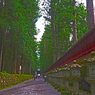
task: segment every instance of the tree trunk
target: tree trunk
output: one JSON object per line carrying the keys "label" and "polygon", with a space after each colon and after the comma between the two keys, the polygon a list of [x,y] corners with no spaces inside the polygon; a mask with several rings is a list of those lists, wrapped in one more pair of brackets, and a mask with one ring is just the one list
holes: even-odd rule
{"label": "tree trunk", "polygon": [[55,54],[56,50],[55,52],[56,44],[55,43],[56,39],[55,34],[54,23],[53,22],[51,23],[52,29],[52,36],[53,48],[54,48],[53,51],[53,61],[55,64],[56,60],[56,52]]}
{"label": "tree trunk", "polygon": [[3,50],[3,38],[2,40],[1,49],[0,60],[0,73],[1,71],[1,66],[2,62]]}
{"label": "tree trunk", "polygon": [[10,50],[10,66],[9,73],[12,74],[13,72],[13,37],[11,35],[11,43],[10,47],[11,45]]}
{"label": "tree trunk", "polygon": [[[0,52],[1,50],[0,55],[0,73],[1,71],[2,58],[3,48],[3,36],[2,29],[1,29],[0,29],[1,31],[0,30],[1,42],[1,48]],[[3,8],[3,0],[1,0],[0,5],[0,16],[1,16]],[[0,28],[1,28],[3,27],[1,26]]]}
{"label": "tree trunk", "polygon": [[[21,73],[20,66],[21,66],[19,61],[18,59],[18,55],[17,56],[16,68],[16,72],[17,74]],[[23,67],[21,67],[21,68],[22,68]]]}
{"label": "tree trunk", "polygon": [[51,5],[52,3],[51,8],[51,22],[52,34],[52,40],[53,52],[53,63],[55,63],[57,59],[56,56],[55,50],[56,46],[56,42],[55,31],[55,26],[53,21],[55,17],[54,15],[55,11],[55,9],[53,7],[53,0],[51,0]]}
{"label": "tree trunk", "polygon": [[21,58],[21,62],[20,60],[21,68],[21,74],[24,74],[24,58],[22,53]]}
{"label": "tree trunk", "polygon": [[88,32],[94,25],[94,11],[93,8],[94,10],[93,5],[93,0],[86,0],[87,4],[87,26]]}
{"label": "tree trunk", "polygon": [[26,62],[24,58],[23,69],[23,73],[26,74]]}
{"label": "tree trunk", "polygon": [[3,61],[2,65],[3,63],[3,69],[2,67],[3,70],[1,71],[6,71],[6,60],[5,62],[6,58],[6,32],[4,32],[4,41],[3,52],[4,56],[3,54]]}
{"label": "tree trunk", "polygon": [[12,62],[13,55],[12,50],[10,50],[10,54],[9,57],[10,55],[9,60],[10,58],[9,63],[10,66],[9,67],[9,73],[12,74],[12,64],[13,60]]}
{"label": "tree trunk", "polygon": [[21,61],[21,74],[24,74],[23,65]]}
{"label": "tree trunk", "polygon": [[[76,13],[74,12],[75,19],[73,23],[73,43],[75,44],[77,41],[77,31],[76,18]],[[76,4],[75,0],[74,1],[74,10],[76,8]]]}
{"label": "tree trunk", "polygon": [[31,62],[30,65],[30,73],[29,73],[31,76]]}
{"label": "tree trunk", "polygon": [[13,59],[12,72],[14,74],[16,74],[16,48],[14,44],[13,49]]}
{"label": "tree trunk", "polygon": [[10,49],[9,60],[9,67],[8,65],[9,69],[8,67],[8,73],[11,74],[11,65],[12,55],[12,51]]}
{"label": "tree trunk", "polygon": [[[4,48],[3,48],[3,61],[2,64],[3,64],[2,71],[6,71],[6,63],[5,63],[5,60],[6,60],[6,50],[5,50],[5,45],[4,45]],[[4,43],[5,44],[5,43]]]}

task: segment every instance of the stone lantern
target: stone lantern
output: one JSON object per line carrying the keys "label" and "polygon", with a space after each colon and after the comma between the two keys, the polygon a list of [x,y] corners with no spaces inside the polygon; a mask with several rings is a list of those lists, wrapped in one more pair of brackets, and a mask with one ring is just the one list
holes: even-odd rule
{"label": "stone lantern", "polygon": [[51,83],[52,76],[52,72],[50,72],[49,75],[49,80]]}
{"label": "stone lantern", "polygon": [[58,85],[58,72],[59,74],[58,70],[54,70],[53,74],[54,72],[53,77],[53,83],[57,85]]}
{"label": "stone lantern", "polygon": [[62,69],[59,69],[59,77],[58,81],[59,79],[59,85],[61,89],[63,86],[63,74]]}
{"label": "stone lantern", "polygon": [[58,74],[58,76],[61,76],[62,75],[61,70],[62,69],[57,70],[59,71]]}
{"label": "stone lantern", "polygon": [[51,77],[51,83],[53,80],[53,72],[52,70]]}
{"label": "stone lantern", "polygon": [[70,78],[70,69],[69,68],[65,68],[64,75],[64,76],[68,78],[69,76]]}
{"label": "stone lantern", "polygon": [[73,64],[75,65],[71,66],[71,76],[74,77],[80,77],[80,67],[79,69],[78,64]]}
{"label": "stone lantern", "polygon": [[54,70],[53,73],[53,83],[56,84],[56,70]]}
{"label": "stone lantern", "polygon": [[[95,55],[93,56],[91,58],[91,55],[87,62],[86,65],[87,63],[87,75],[87,76],[89,76],[84,79],[91,84],[91,95],[95,95]],[[92,53],[93,53],[93,52],[92,51]]]}
{"label": "stone lantern", "polygon": [[63,88],[64,86],[65,88],[65,82],[64,77],[65,71],[63,67],[61,72],[62,74],[62,80],[63,84],[61,84]]}
{"label": "stone lantern", "polygon": [[57,82],[57,86],[61,85],[60,84],[60,77],[59,79],[60,73],[58,69],[57,72],[57,77],[56,75]]}
{"label": "stone lantern", "polygon": [[51,76],[52,80],[52,84],[54,81],[54,71],[52,71],[52,78]]}
{"label": "stone lantern", "polygon": [[51,82],[53,82],[53,70],[51,73]]}
{"label": "stone lantern", "polygon": [[69,91],[69,81],[70,73],[70,69],[67,67],[65,67],[63,71],[63,77],[65,85],[64,88],[65,86],[65,91]]}
{"label": "stone lantern", "polygon": [[57,86],[57,73],[58,73],[56,69],[55,71],[55,83]]}
{"label": "stone lantern", "polygon": [[79,95],[79,81],[81,80],[80,73],[80,68],[81,66],[77,64],[72,64],[71,67],[71,77],[70,77],[73,82],[73,89],[74,95]]}
{"label": "stone lantern", "polygon": [[52,83],[56,84],[56,69],[54,72],[54,82]]}
{"label": "stone lantern", "polygon": [[65,69],[63,67],[62,74],[64,78],[65,75]]}
{"label": "stone lantern", "polygon": [[88,69],[88,74],[86,74],[90,77],[95,77],[95,61],[89,61],[91,62],[87,62],[87,69],[88,67],[87,71]]}

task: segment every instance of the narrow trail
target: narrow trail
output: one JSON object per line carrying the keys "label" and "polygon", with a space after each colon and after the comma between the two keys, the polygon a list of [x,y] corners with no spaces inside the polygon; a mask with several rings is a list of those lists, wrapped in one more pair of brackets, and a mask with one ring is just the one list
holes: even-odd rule
{"label": "narrow trail", "polygon": [[17,85],[11,87],[1,90],[0,91],[0,95],[60,95],[62,94],[55,89],[49,84],[48,85],[45,81],[44,83],[44,79],[42,78],[39,79],[36,79],[35,81],[32,79],[28,81],[26,81]]}

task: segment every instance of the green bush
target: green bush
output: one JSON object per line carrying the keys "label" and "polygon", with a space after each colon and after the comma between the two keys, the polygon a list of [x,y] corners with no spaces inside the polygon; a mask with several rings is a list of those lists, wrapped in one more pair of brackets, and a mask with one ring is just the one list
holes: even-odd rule
{"label": "green bush", "polygon": [[0,72],[0,89],[12,86],[13,85],[20,83],[33,78],[33,75],[29,75],[21,74],[8,74],[5,70],[4,72]]}

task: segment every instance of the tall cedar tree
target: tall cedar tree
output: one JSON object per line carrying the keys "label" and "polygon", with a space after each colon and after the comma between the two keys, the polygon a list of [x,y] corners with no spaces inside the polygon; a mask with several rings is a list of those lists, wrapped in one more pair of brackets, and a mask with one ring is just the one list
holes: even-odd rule
{"label": "tall cedar tree", "polygon": [[[44,3],[42,5],[44,6],[44,10],[46,13],[47,14],[43,17],[51,24],[48,26],[49,29],[46,28],[44,29],[46,29],[39,46],[40,46],[39,49],[40,47],[40,52],[41,68],[45,67],[47,68],[44,68],[44,71],[51,66],[51,65],[65,54],[73,44],[73,40],[71,40],[70,41],[70,36],[72,36],[73,34],[73,38],[74,40],[74,35],[75,29],[78,29],[76,30],[77,34],[77,40],[79,40],[87,31],[87,27],[86,14],[86,10],[85,6],[81,3],[78,3],[76,7],[73,5],[75,5],[74,0],[44,0]],[[51,50],[49,50],[51,47],[48,46],[49,43],[47,43],[48,38],[47,37],[50,33],[52,38],[53,39],[50,39],[52,44],[52,52],[51,51]],[[48,62],[46,61],[52,59],[52,55],[51,57],[52,54],[53,56],[53,62],[52,60]],[[49,56],[48,58],[48,53],[52,53],[50,56],[50,58]],[[47,55],[47,56],[44,56],[44,54]],[[77,27],[77,28],[75,27],[76,25]],[[44,47],[45,49],[45,50],[43,49]],[[50,29],[51,29],[52,30],[48,30]],[[45,39],[45,44],[44,42]],[[48,31],[48,35],[47,33]],[[43,63],[42,61],[43,59]],[[42,57],[43,56],[45,57]]]}
{"label": "tall cedar tree", "polygon": [[36,34],[35,24],[35,20],[39,17],[38,13],[39,7],[38,9],[38,4],[37,0],[8,0],[1,0],[0,5],[0,36],[1,40],[0,41],[0,71],[5,71],[9,73],[20,73],[19,68],[21,64],[22,68],[21,72],[24,74],[31,74],[31,72],[33,73],[37,68],[37,52],[36,54],[37,42],[36,44],[34,35]]}

